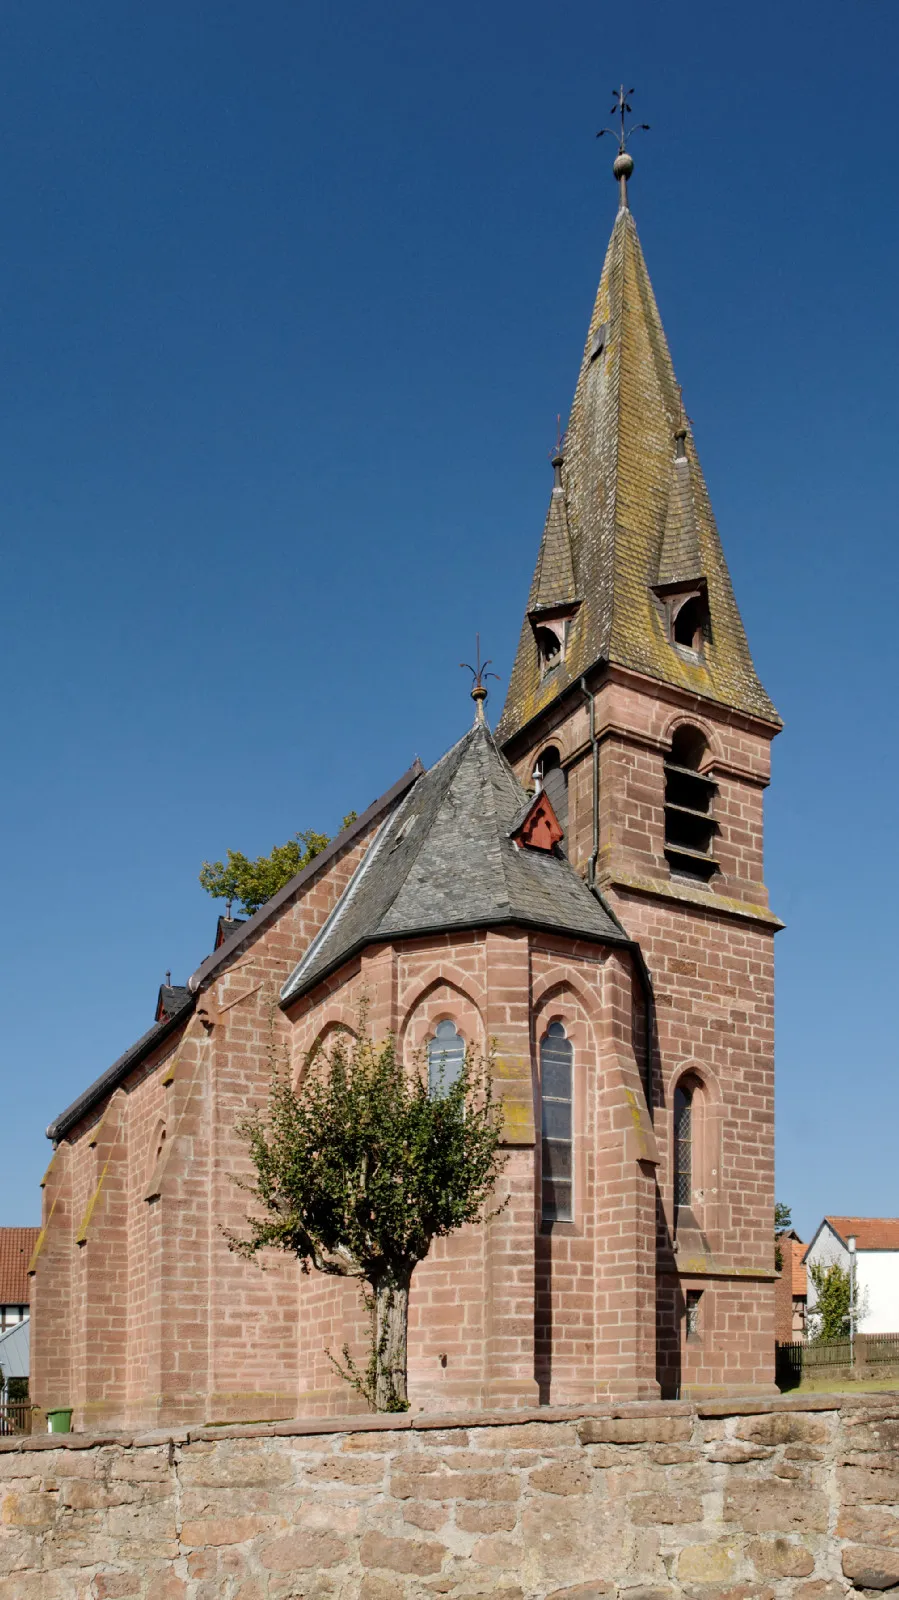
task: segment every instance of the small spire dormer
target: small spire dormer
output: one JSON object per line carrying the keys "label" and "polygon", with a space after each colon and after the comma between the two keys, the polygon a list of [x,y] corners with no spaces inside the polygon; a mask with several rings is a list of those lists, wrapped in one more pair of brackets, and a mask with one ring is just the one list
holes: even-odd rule
{"label": "small spire dormer", "polygon": [[529,604],[528,613],[537,653],[538,667],[541,677],[553,672],[565,660],[570,627],[579,607],[563,477],[564,449],[561,438],[552,457],[553,483]]}
{"label": "small spire dormer", "polygon": [[662,608],[667,636],[671,644],[701,658],[710,629],[707,577],[704,570],[690,452],[688,447],[689,423],[680,397],[679,406],[680,413],[673,435],[673,450],[666,515],[661,544],[657,581],[654,587]]}

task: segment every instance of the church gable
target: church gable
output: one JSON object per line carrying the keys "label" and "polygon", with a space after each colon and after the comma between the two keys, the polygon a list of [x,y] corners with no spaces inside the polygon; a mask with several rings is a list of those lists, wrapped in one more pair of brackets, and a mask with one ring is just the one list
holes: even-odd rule
{"label": "church gable", "polygon": [[557,818],[547,794],[542,790],[534,796],[523,816],[510,835],[514,843],[527,848],[550,852],[559,845],[564,836],[564,831]]}

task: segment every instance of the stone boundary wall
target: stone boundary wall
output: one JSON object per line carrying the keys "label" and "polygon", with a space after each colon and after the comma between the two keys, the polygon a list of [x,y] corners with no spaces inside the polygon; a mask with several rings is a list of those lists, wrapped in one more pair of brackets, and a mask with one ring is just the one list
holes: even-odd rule
{"label": "stone boundary wall", "polygon": [[69,1435],[0,1440],[0,1600],[326,1600],[426,1600],[435,1596],[533,1600],[824,1600],[899,1587],[899,1393],[694,1403],[637,1403],[527,1412],[303,1421],[120,1436]]}

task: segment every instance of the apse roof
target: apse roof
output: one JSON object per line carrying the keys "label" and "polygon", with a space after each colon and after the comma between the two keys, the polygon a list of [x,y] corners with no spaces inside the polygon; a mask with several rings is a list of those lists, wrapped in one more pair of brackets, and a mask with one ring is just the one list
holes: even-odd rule
{"label": "apse roof", "polygon": [[282,1004],[290,1003],[370,943],[430,933],[511,923],[541,928],[603,942],[628,942],[625,935],[562,854],[518,846],[511,837],[528,799],[485,724],[479,722],[417,782],[378,833],[340,901],[283,988]]}

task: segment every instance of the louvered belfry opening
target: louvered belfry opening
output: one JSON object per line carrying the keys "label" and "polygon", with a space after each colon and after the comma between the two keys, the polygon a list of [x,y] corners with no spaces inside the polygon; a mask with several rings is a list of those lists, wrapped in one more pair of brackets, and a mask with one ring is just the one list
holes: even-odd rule
{"label": "louvered belfry opening", "polygon": [[674,733],[669,759],[665,762],[665,854],[673,873],[707,883],[720,868],[712,853],[713,840],[719,829],[712,812],[718,784],[698,770],[706,751],[706,740],[697,729],[685,725]]}

